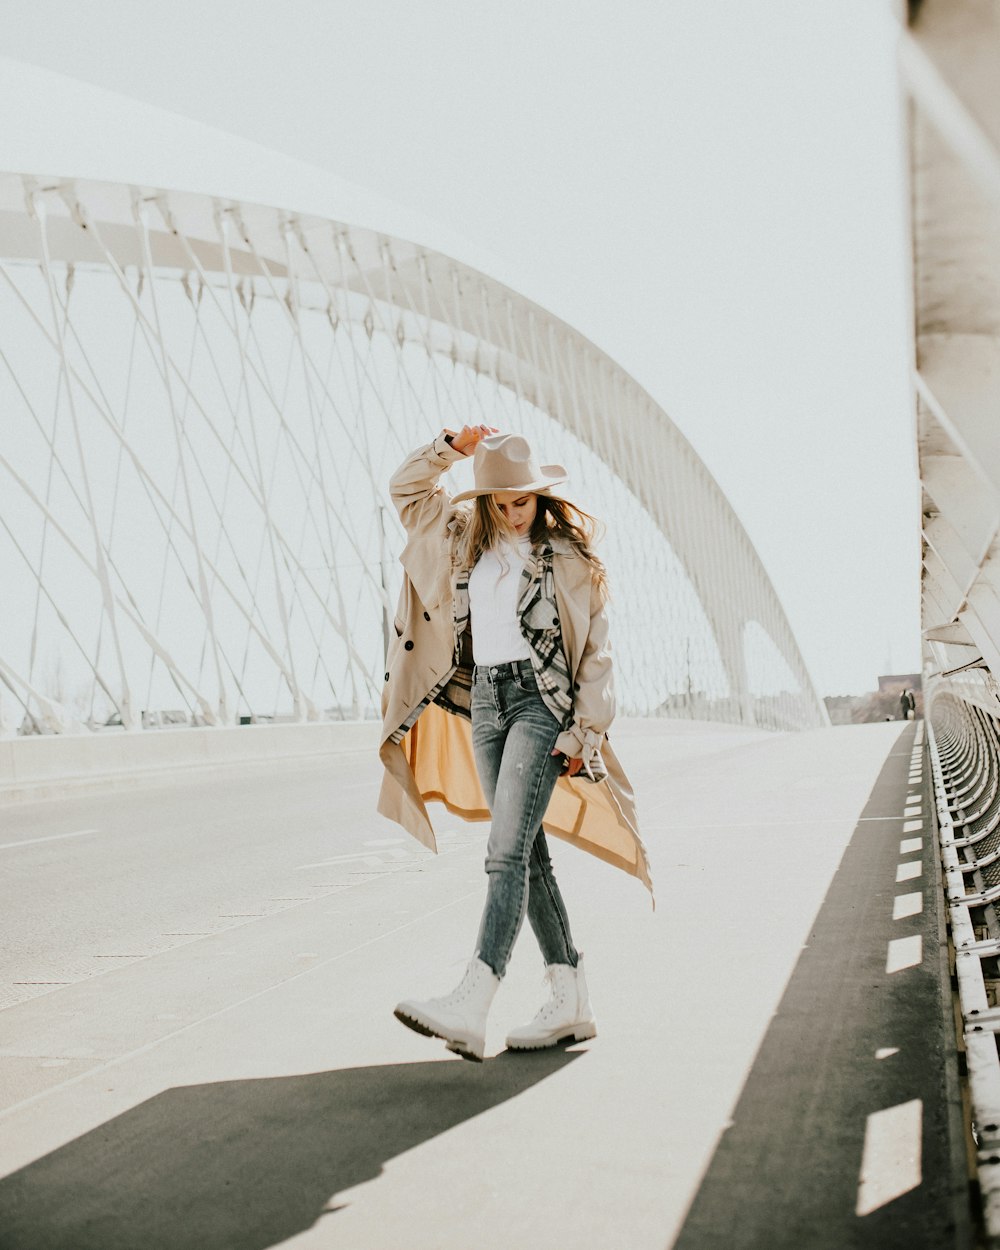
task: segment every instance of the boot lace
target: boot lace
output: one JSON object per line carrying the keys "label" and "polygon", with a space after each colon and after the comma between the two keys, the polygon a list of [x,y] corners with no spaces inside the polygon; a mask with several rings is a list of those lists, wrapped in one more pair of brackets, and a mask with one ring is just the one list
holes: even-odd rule
{"label": "boot lace", "polygon": [[545,969],[542,985],[548,987],[549,996],[546,1002],[539,1009],[532,1023],[544,1023],[553,1016],[560,1014],[567,1001],[567,994],[565,984],[562,985],[553,965]]}
{"label": "boot lace", "polygon": [[458,986],[450,993],[434,1001],[453,1004],[460,1004],[470,997],[479,979],[480,972],[474,960],[467,967],[464,975]]}

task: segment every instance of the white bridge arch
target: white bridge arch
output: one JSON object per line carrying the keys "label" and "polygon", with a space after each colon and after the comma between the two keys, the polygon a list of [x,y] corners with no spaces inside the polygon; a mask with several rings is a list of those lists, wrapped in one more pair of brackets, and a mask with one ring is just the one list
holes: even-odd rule
{"label": "white bridge arch", "polygon": [[0,576],[16,609],[0,641],[0,718],[7,732],[147,725],[372,716],[379,700],[384,636],[394,596],[402,534],[386,498],[387,477],[406,451],[442,427],[472,420],[525,431],[573,473],[573,498],[610,521],[606,550],[615,588],[615,633],[623,710],[793,728],[827,721],[777,597],[749,539],[719,488],[678,429],[636,381],[578,332],[502,282],[444,253],[377,230],[227,197],[118,182],[13,173],[0,176],[0,395],[4,416],[0,453]]}

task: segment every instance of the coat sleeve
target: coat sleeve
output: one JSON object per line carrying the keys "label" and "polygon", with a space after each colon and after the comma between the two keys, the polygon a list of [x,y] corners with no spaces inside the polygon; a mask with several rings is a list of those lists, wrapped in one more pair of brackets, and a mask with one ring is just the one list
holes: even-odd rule
{"label": "coat sleeve", "polygon": [[440,529],[447,517],[450,503],[449,497],[437,481],[455,462],[466,458],[464,454],[453,449],[446,438],[454,433],[445,429],[431,444],[422,447],[411,453],[393,475],[389,484],[390,496],[404,526],[408,533],[428,535]]}
{"label": "coat sleeve", "polygon": [[595,780],[606,774],[600,752],[604,736],[614,719],[616,706],[609,626],[604,597],[596,584],[592,580],[590,598],[590,625],[574,681],[574,717],[570,725],[556,740],[555,749],[569,757],[582,759],[584,773]]}

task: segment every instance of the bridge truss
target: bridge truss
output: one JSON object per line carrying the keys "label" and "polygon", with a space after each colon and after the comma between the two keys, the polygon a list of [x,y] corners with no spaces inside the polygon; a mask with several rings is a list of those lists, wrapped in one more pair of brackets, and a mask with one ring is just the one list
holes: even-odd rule
{"label": "bridge truss", "polygon": [[448,256],[370,230],[275,208],[153,188],[9,174],[0,178],[0,482],[0,574],[8,607],[0,634],[0,733],[286,720],[374,716],[381,692],[384,641],[397,586],[402,533],[385,491],[390,472],[412,447],[469,420],[526,432],[551,460],[570,467],[573,499],[609,523],[602,551],[612,573],[619,696],[623,711],[731,721],[783,729],[827,723],[779,601],[749,539],[719,488],[676,426],[631,377],[575,330],[506,286]]}

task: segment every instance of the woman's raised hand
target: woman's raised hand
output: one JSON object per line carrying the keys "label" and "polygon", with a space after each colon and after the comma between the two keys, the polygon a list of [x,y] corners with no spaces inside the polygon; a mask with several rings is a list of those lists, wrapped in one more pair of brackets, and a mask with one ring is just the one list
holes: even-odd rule
{"label": "woman's raised hand", "polygon": [[457,434],[451,438],[451,445],[454,450],[466,455],[471,455],[479,441],[483,438],[499,432],[497,428],[486,425],[467,425]]}

